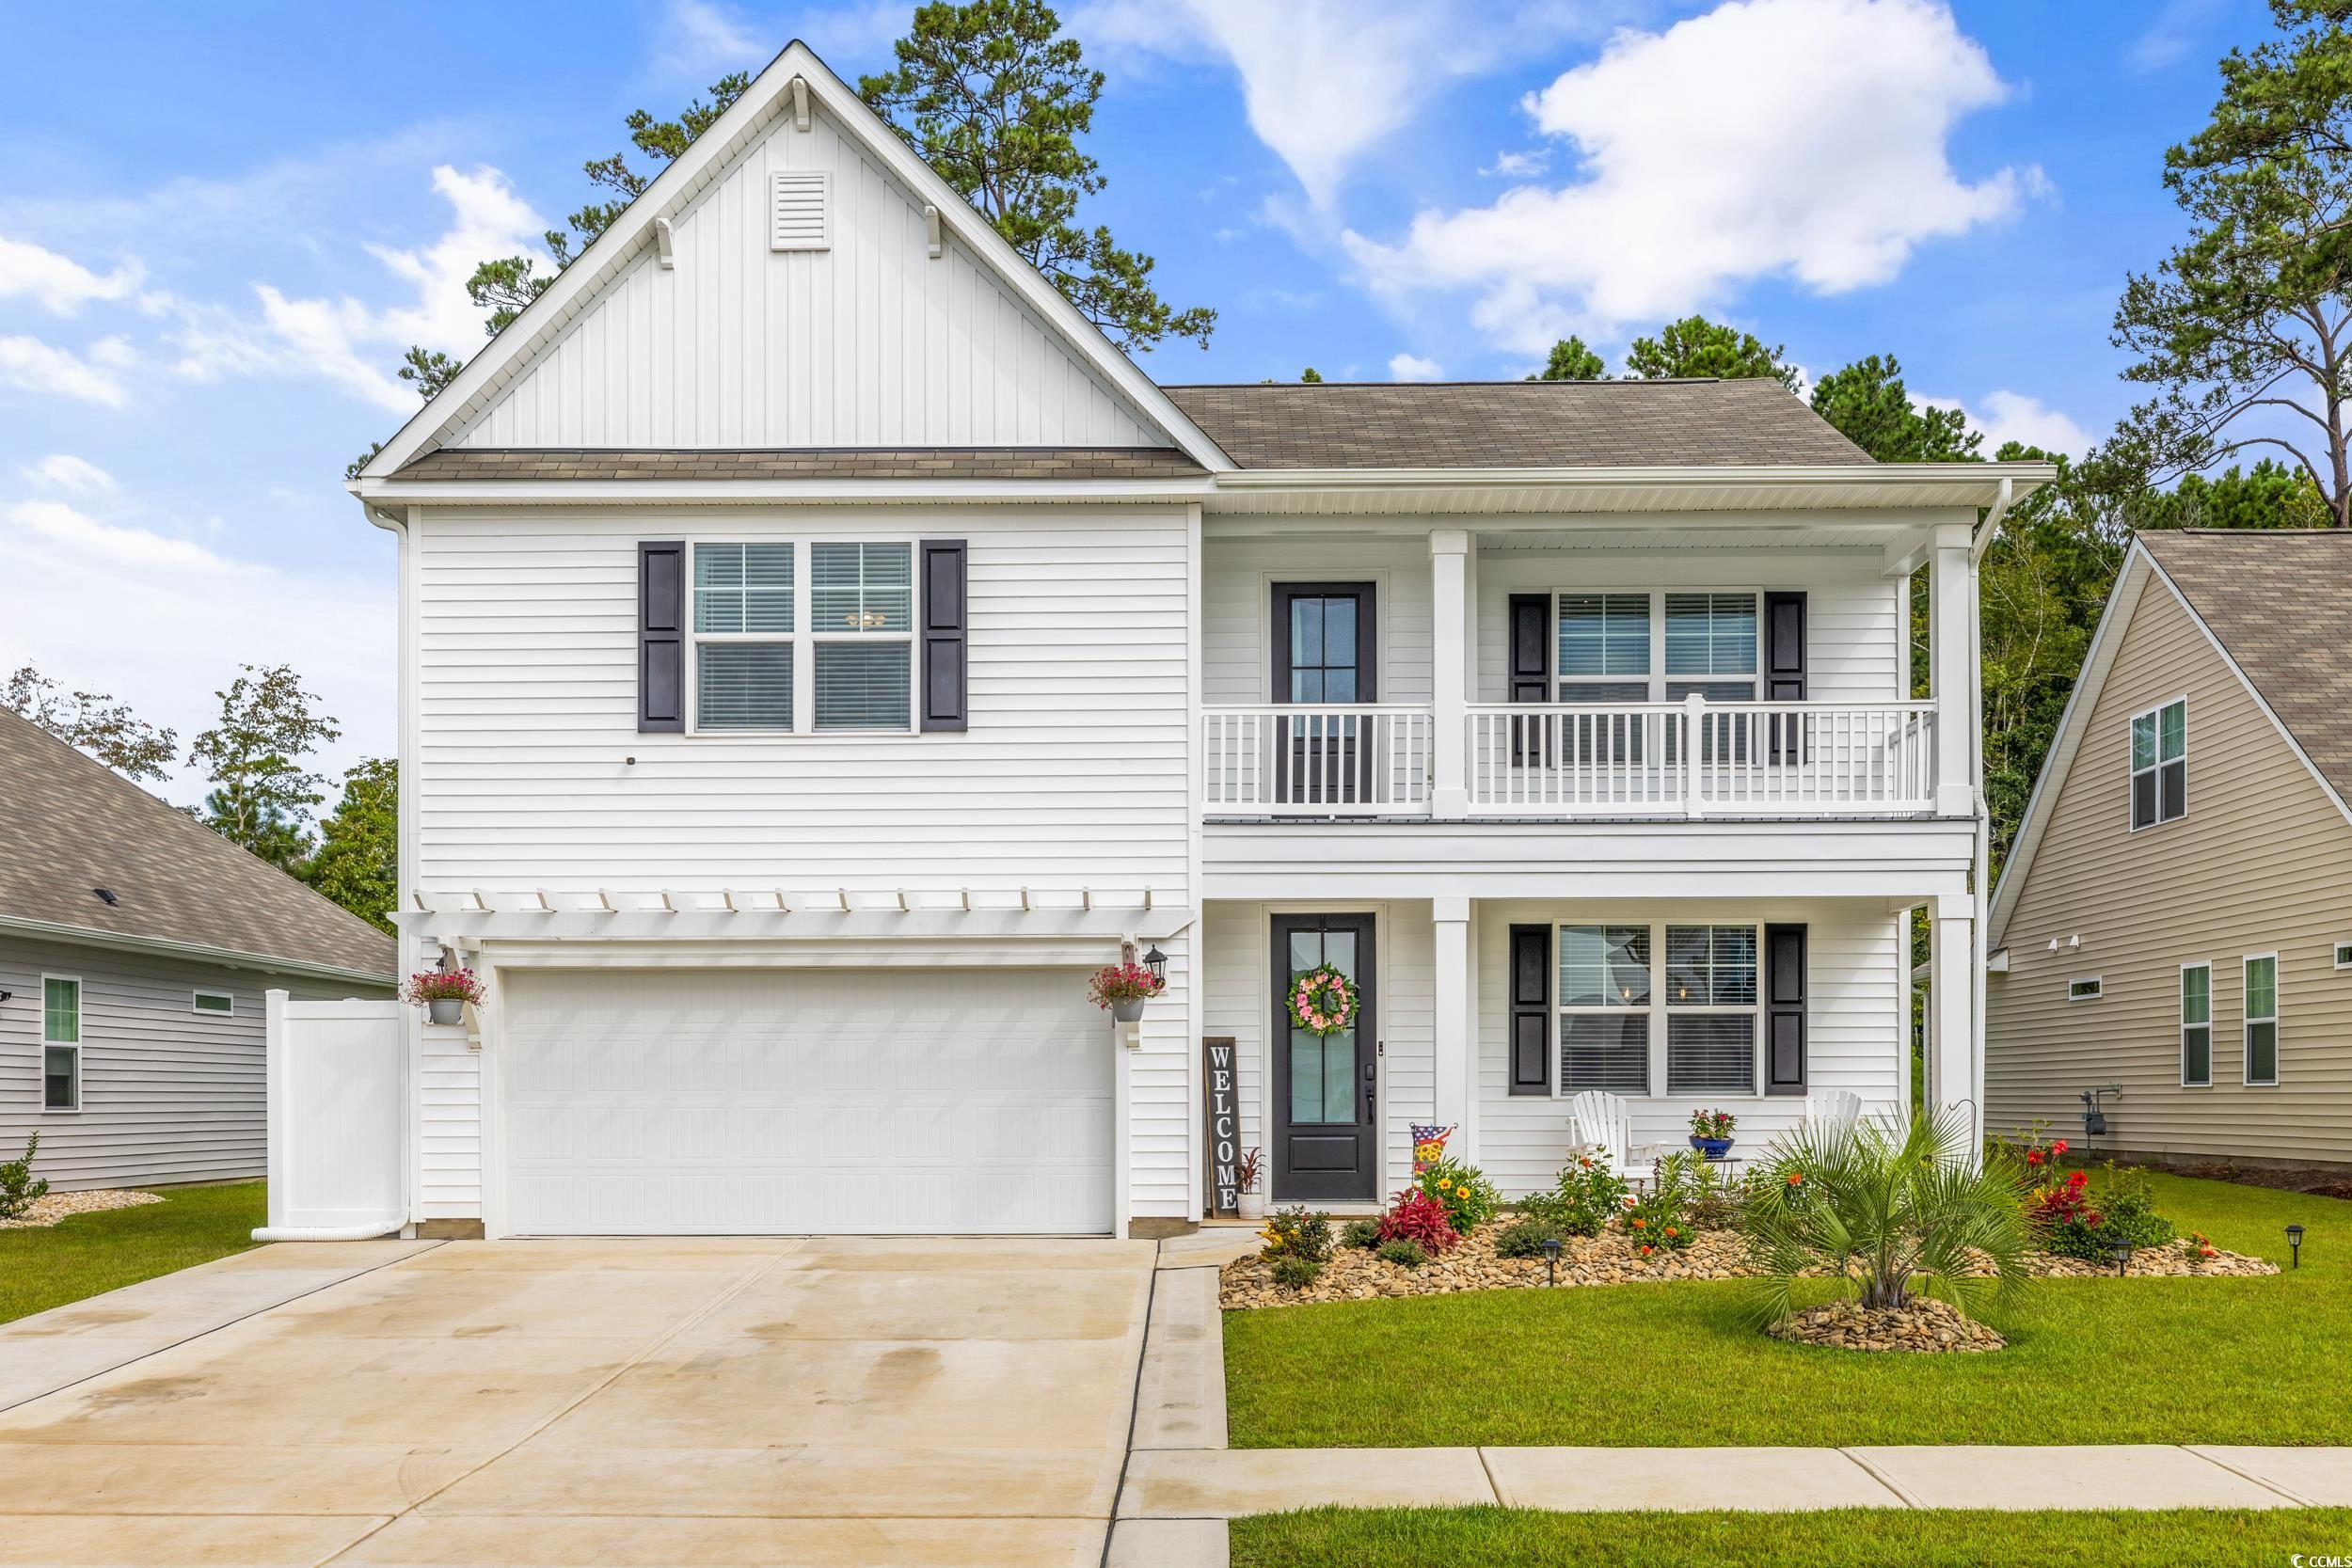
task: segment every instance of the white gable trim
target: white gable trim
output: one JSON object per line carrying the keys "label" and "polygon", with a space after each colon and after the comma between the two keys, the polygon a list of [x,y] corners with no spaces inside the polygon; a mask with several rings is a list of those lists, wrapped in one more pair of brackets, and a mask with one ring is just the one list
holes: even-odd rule
{"label": "white gable trim", "polygon": [[1994,897],[1988,929],[1988,946],[2000,947],[2016,903],[2097,702],[2148,582],[2153,578],[2169,593],[2329,800],[2352,823],[2352,807],[2326,778],[2223,643],[2153,557],[2135,539],[2086,657],[2084,668],[2062,713],[2048,758],[2034,787]]}
{"label": "white gable trim", "polygon": [[739,101],[657,179],[601,236],[438,394],[405,423],[362,470],[361,479],[382,479],[436,444],[444,433],[463,425],[564,330],[654,236],[657,222],[674,216],[770,121],[791,107],[796,77],[864,151],[939,213],[941,224],[1059,334],[1073,354],[1126,397],[1198,463],[1215,472],[1235,466],[1171,401],[934,172],[803,43],[795,40],[761,72]]}

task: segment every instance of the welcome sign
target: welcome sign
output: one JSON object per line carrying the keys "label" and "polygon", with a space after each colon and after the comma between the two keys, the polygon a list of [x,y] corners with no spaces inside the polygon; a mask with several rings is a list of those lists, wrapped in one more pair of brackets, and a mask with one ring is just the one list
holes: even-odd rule
{"label": "welcome sign", "polygon": [[1238,1102],[1235,1043],[1233,1037],[1207,1037],[1203,1039],[1206,1139],[1208,1158],[1208,1187],[1211,1217],[1238,1213]]}

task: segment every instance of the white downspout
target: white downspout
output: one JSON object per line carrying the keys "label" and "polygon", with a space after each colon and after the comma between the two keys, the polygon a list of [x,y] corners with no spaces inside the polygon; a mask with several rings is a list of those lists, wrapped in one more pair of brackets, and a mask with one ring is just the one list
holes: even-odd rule
{"label": "white downspout", "polygon": [[1991,897],[1989,800],[1984,785],[1980,563],[2014,499],[2014,480],[2005,477],[1999,482],[1995,501],[1970,550],[1972,606],[1968,622],[1974,722],[1970,725],[1971,774],[1976,799],[1976,838],[1972,882],[1976,896],[1970,969],[1972,1048],[1976,1062],[1974,1077],[1978,1092],[1975,1120],[1976,1146],[1980,1148],[1986,1130],[1988,981],[1986,976]]}

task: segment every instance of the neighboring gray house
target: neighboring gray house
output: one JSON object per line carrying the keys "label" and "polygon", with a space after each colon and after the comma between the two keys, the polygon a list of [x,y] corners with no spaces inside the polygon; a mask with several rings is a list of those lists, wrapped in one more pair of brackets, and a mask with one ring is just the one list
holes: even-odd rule
{"label": "neighboring gray house", "polygon": [[0,710],[0,1159],[15,1158],[35,1131],[42,1140],[35,1172],[61,1189],[255,1178],[265,1173],[263,990],[280,987],[300,997],[385,996],[393,988],[396,949],[392,939],[26,721]]}

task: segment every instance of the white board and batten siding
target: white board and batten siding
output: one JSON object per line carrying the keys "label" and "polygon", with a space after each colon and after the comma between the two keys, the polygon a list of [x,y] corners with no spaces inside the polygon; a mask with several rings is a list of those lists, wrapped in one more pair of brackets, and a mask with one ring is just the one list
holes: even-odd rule
{"label": "white board and batten siding", "polygon": [[[981,221],[968,211],[950,214],[942,256],[931,258],[922,204],[819,110],[802,133],[787,111],[775,118],[671,219],[674,266],[662,268],[649,245],[445,445],[483,448],[734,448],[1033,446],[1160,447],[1171,444],[1125,395],[1073,354],[1056,330],[953,235],[954,224]],[[824,244],[773,249],[773,174],[823,172]]]}

